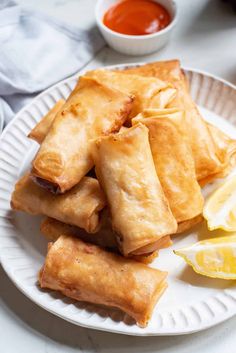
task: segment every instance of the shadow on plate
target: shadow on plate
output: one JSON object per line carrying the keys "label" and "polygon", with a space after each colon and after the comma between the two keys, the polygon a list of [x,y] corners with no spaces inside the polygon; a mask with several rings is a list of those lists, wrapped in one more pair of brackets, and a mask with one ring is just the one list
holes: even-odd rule
{"label": "shadow on plate", "polygon": [[235,285],[235,282],[231,280],[216,279],[204,276],[197,273],[190,266],[186,265],[186,266],[177,278],[180,280],[189,284],[196,287],[210,288],[217,289],[223,289],[228,288],[231,286]]}
{"label": "shadow on plate", "polygon": [[199,227],[197,232],[198,238],[199,241],[216,238],[229,236],[234,234],[235,236],[235,232],[227,232],[223,230],[219,229],[213,231],[209,231],[207,227],[206,221],[204,221],[200,227]]}

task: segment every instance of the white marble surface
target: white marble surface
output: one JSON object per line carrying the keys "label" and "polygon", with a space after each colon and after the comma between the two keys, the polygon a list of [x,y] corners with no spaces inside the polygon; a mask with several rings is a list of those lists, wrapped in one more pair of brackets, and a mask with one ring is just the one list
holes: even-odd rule
{"label": "white marble surface", "polygon": [[[168,353],[222,353],[230,353],[235,351],[236,329],[236,317],[216,327],[203,332],[186,336],[141,338],[124,336],[90,330],[78,327],[64,321],[46,312],[27,299],[14,286],[0,267],[0,353],[54,353],[89,352],[114,353],[118,352],[143,353],[159,352]],[[169,45],[161,51],[150,56],[142,57],[129,57],[117,54],[106,46],[88,66],[90,68],[98,66],[129,62],[150,61],[163,59],[180,58],[183,65],[208,71],[224,78],[236,84],[236,18],[230,8],[217,0],[177,0],[180,10],[180,17],[178,26]],[[94,25],[94,6],[95,0],[18,0],[19,3],[32,6],[49,14],[74,24],[81,28],[87,28]]]}

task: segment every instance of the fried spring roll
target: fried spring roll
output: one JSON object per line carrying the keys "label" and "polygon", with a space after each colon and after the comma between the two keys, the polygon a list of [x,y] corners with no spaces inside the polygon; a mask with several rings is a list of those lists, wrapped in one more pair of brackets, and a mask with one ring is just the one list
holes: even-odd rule
{"label": "fried spring roll", "polygon": [[100,220],[100,228],[96,234],[89,234],[83,229],[64,223],[52,218],[46,217],[42,222],[40,228],[41,231],[46,237],[49,241],[56,241],[61,234],[74,236],[79,238],[86,242],[90,242],[96,245],[113,250],[117,250],[117,244],[114,232],[113,233],[108,215],[107,209],[105,209],[101,211]]}
{"label": "fried spring roll", "polygon": [[177,91],[175,96],[166,107],[173,108],[177,108],[185,111],[188,130],[188,135],[192,150],[194,159],[197,178],[201,184],[205,184],[220,175],[228,173],[227,169],[227,163],[235,165],[236,160],[235,156],[236,152],[236,142],[229,139],[222,150],[222,140],[225,141],[223,135],[219,140],[218,128],[213,132],[211,128],[203,119],[190,95],[188,87],[187,81],[182,71],[178,60],[156,62],[135,68],[131,68],[122,72],[125,74],[135,74],[147,77],[155,77],[173,84]]}
{"label": "fried spring roll", "polygon": [[96,173],[102,187],[106,194],[111,213],[113,230],[116,232],[121,251],[125,256],[149,252],[145,247],[156,244],[158,249],[158,242],[162,237],[176,232],[177,228],[177,223],[171,211],[167,200],[164,194],[157,175],[155,169],[148,138],[148,130],[143,124],[138,124],[124,132],[100,138],[97,142],[93,152]]}
{"label": "fried spring roll", "polygon": [[113,88],[118,89],[122,91],[135,97],[134,103],[130,114],[128,119],[131,119],[146,108],[165,108],[175,96],[176,92],[175,88],[170,84],[166,82],[160,80],[156,78],[148,77],[143,77],[136,75],[125,75],[121,72],[114,72],[107,70],[95,70],[87,73],[86,76],[95,78],[98,81],[108,85]]}
{"label": "fried spring roll", "polygon": [[61,109],[65,103],[64,99],[60,99],[49,111],[39,122],[32,130],[29,134],[28,137],[34,140],[40,144],[41,144],[48,133],[51,126],[54,120],[56,115]]}
{"label": "fried spring roll", "polygon": [[133,260],[127,259],[113,253],[110,253],[95,245],[85,243],[77,238],[62,235],[57,241],[49,246],[48,253],[44,265],[39,274],[39,282],[41,287],[59,291],[65,295],[79,301],[83,301],[118,308],[127,313],[134,318],[139,326],[144,327],[148,324],[157,301],[163,293],[167,286],[165,281],[167,273],[146,266]]}
{"label": "fried spring roll", "polygon": [[159,251],[161,249],[170,247],[173,244],[171,239],[169,235],[166,235],[162,237],[155,242],[148,244],[132,252],[132,256],[138,257],[142,255],[143,254],[151,253],[155,251]]}
{"label": "fried spring roll", "polygon": [[99,212],[105,207],[105,198],[97,180],[89,177],[84,177],[78,185],[68,192],[62,195],[54,195],[34,183],[28,174],[25,174],[16,184],[11,200],[11,207],[16,210],[22,211],[34,215],[43,214],[69,224],[77,226],[84,229],[89,233],[93,233],[97,231],[99,227]]}
{"label": "fried spring roll", "polygon": [[75,89],[71,94],[61,111],[57,114],[47,135],[43,141],[39,150],[33,162],[32,174],[39,183],[54,192],[62,193],[70,189],[80,181],[93,166],[93,161],[91,156],[92,140],[104,134],[119,130],[125,121],[131,109],[132,103],[132,98],[125,94],[102,84],[93,79],[89,78],[81,77]]}
{"label": "fried spring roll", "polygon": [[204,220],[202,214],[199,215],[193,218],[179,223],[178,226],[177,232],[174,234],[172,235],[177,235],[187,231],[199,224]]}
{"label": "fried spring roll", "polygon": [[169,109],[159,110],[154,109],[150,110],[146,110],[131,121],[133,125],[142,122],[149,130],[149,140],[153,158],[157,174],[166,197],[169,202],[171,210],[178,223],[193,218],[202,213],[203,205],[203,199],[200,187],[196,178],[194,162],[191,149],[188,142],[185,126],[185,119],[183,111],[175,109]]}
{"label": "fried spring roll", "polygon": [[215,126],[209,123],[208,122],[208,127],[211,133],[218,148],[218,157],[222,162],[222,170],[214,174],[212,174],[205,178],[200,181],[201,187],[217,178],[222,178],[228,175],[232,169],[236,164],[236,140],[231,139],[231,138],[220,130]]}
{"label": "fried spring roll", "polygon": [[[40,229],[43,235],[50,241],[55,241],[62,235],[70,235],[82,239],[83,241],[91,243],[112,251],[118,253],[118,248],[116,239],[115,234],[112,230],[111,226],[110,221],[107,215],[107,211],[106,209],[102,211],[101,220],[101,226],[97,233],[92,235],[88,233],[82,229],[75,226],[69,225],[48,217],[43,220],[41,224]],[[149,264],[158,256],[158,251],[153,251],[155,252],[145,254],[143,255],[131,256],[131,258],[137,261],[142,263]],[[161,244],[163,247],[170,246],[169,242],[170,236]]]}

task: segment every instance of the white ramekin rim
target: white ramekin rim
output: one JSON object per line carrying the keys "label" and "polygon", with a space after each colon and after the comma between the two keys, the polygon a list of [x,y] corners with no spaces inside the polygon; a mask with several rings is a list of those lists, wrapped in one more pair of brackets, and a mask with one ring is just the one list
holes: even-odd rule
{"label": "white ramekin rim", "polygon": [[176,1],[172,0],[171,0],[174,11],[174,15],[169,25],[163,29],[157,32],[151,34],[143,35],[128,35],[119,33],[112,30],[105,26],[103,22],[100,18],[98,9],[100,4],[103,0],[97,0],[97,2],[95,8],[95,16],[97,24],[100,27],[105,31],[111,35],[118,38],[129,39],[133,40],[138,41],[145,39],[157,38],[166,33],[172,30],[175,26],[178,20],[179,10],[178,12],[178,7]]}

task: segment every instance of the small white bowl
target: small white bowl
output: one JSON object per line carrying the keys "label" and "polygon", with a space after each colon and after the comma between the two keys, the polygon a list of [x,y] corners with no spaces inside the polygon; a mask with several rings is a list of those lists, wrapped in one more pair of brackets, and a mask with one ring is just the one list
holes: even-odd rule
{"label": "small white bowl", "polygon": [[110,29],[104,25],[103,20],[105,14],[108,9],[113,5],[119,1],[117,0],[97,0],[95,12],[96,20],[98,26],[104,38],[110,47],[121,53],[129,55],[142,55],[149,54],[158,50],[165,46],[169,39],[172,31],[177,21],[177,9],[176,2],[172,0],[153,0],[162,5],[166,8],[169,13],[171,17],[171,23],[167,27],[160,31],[152,34],[146,35],[127,35],[118,33]]}

